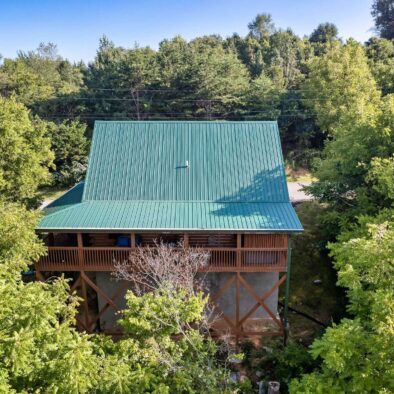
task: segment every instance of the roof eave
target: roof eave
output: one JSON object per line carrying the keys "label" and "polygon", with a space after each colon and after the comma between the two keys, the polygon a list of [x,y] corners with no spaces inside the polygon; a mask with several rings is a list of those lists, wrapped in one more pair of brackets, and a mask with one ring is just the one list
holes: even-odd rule
{"label": "roof eave", "polygon": [[103,232],[110,232],[114,233],[119,232],[165,232],[227,232],[235,233],[233,232],[252,233],[300,233],[304,231],[304,228],[298,229],[261,229],[239,228],[96,228],[92,227],[86,228],[83,227],[79,228],[70,227],[54,228],[47,227],[43,228],[38,227],[35,231],[42,232]]}

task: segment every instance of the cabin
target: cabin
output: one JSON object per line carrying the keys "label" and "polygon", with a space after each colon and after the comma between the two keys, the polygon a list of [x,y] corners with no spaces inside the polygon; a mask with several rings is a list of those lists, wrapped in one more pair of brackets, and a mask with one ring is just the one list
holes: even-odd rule
{"label": "cabin", "polygon": [[[133,250],[154,245],[156,239],[174,245],[181,241],[188,248],[201,248],[209,252],[209,262],[201,271],[213,305],[218,315],[218,329],[236,337],[259,335],[283,335],[288,327],[287,314],[291,260],[291,235],[302,231],[302,227],[289,198],[277,122],[183,121],[96,121],[85,181],[78,184],[47,207],[37,229],[48,249],[48,254],[34,265],[38,281],[61,273],[71,280],[71,291],[76,291],[82,298],[77,327],[88,332],[99,331],[113,334],[120,333],[116,321],[125,303],[124,296],[131,283],[116,280],[112,274],[115,262],[127,260]],[[280,285],[285,285],[286,302],[279,314],[278,295]]]}

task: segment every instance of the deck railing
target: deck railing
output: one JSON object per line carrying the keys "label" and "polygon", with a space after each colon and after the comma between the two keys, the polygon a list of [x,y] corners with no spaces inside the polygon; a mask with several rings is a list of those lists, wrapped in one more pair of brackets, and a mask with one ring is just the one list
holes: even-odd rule
{"label": "deck railing", "polygon": [[[116,262],[120,262],[127,261],[133,249],[125,247],[70,247],[63,246],[59,247],[48,247],[48,254],[40,259],[36,264],[36,269],[40,271],[113,271]],[[223,272],[232,272],[236,271],[249,272],[286,271],[287,265],[287,248],[203,248],[209,252],[209,258],[208,265],[200,271]]]}

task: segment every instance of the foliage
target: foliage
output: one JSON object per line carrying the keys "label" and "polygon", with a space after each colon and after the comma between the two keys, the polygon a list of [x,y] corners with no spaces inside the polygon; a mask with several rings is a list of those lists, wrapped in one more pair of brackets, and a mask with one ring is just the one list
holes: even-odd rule
{"label": "foliage", "polygon": [[[85,79],[86,89],[83,95],[91,99],[86,103],[87,108],[83,109],[84,112],[98,114],[95,118],[98,119],[107,114],[111,114],[111,116],[130,116],[130,114],[135,112],[137,119],[142,118],[144,112],[149,112],[149,105],[141,95],[141,90],[149,88],[156,81],[157,75],[156,59],[154,51],[148,48],[142,48],[136,47],[130,50],[125,49],[121,47],[115,47],[114,43],[104,36],[100,41],[99,48],[94,62],[90,64],[85,74]],[[116,88],[115,92],[111,91]],[[114,98],[115,93],[115,100],[110,100]]]}
{"label": "foliage", "polygon": [[[34,51],[20,52],[16,59],[5,59],[0,68],[0,90],[4,96],[14,95],[41,117],[61,124],[64,119],[79,118],[88,122],[88,135],[95,119],[218,119],[241,120],[278,119],[285,148],[295,165],[310,166],[311,160],[322,148],[326,133],[336,126],[332,121],[346,113],[352,114],[350,121],[369,114],[368,107],[373,107],[378,95],[368,67],[385,95],[393,91],[391,41],[372,39],[366,44],[369,64],[364,64],[362,46],[352,42],[344,46],[339,39],[336,26],[330,23],[320,24],[309,37],[302,39],[289,29],[276,29],[270,15],[258,14],[249,25],[249,32],[244,38],[237,34],[225,39],[215,35],[204,36],[188,41],[179,36],[162,40],[157,51],[147,47],[124,48],[117,46],[105,36],[101,39],[95,60],[88,65],[71,63],[59,56],[55,44],[42,44]],[[85,163],[70,160],[59,179],[59,183],[72,183],[78,176]],[[332,72],[332,79],[324,86],[316,82],[315,74],[328,72]],[[343,79],[348,86],[344,95],[341,88]],[[331,104],[323,112],[319,104]],[[364,86],[356,85],[358,80],[364,80]],[[362,97],[359,104],[354,97]],[[333,87],[333,93],[326,88]]]}
{"label": "foliage", "polygon": [[217,358],[218,347],[215,342],[201,334],[194,325],[202,318],[207,298],[200,293],[191,296],[186,290],[179,289],[168,292],[161,290],[147,293],[139,297],[130,292],[127,297],[127,307],[123,314],[121,322],[127,336],[123,339],[115,341],[108,337],[77,332],[74,327],[79,299],[75,295],[69,295],[69,284],[62,278],[40,282],[25,283],[21,278],[21,270],[25,271],[31,263],[45,252],[34,231],[38,215],[19,205],[1,202],[0,209],[0,387],[0,392],[82,393],[134,393],[235,392],[236,388],[229,380],[229,371]]}
{"label": "foliage", "polygon": [[[131,48],[118,47],[105,36],[101,38],[95,60],[89,64],[72,64],[58,54],[56,45],[41,43],[35,51],[19,52],[15,59],[5,59],[0,67],[0,93],[7,97],[13,95],[43,119],[53,120],[58,125],[64,120],[78,118],[88,122],[88,136],[95,119],[181,119],[278,120],[285,152],[294,165],[310,167],[313,158],[319,155],[326,137],[359,121],[367,119],[379,99],[379,88],[384,95],[394,92],[394,66],[393,43],[388,39],[372,37],[364,46],[351,41],[344,45],[338,37],[338,29],[333,23],[320,23],[308,37],[300,38],[290,29],[276,28],[270,14],[258,14],[248,25],[249,33],[243,37],[235,33],[226,39],[216,35],[207,35],[188,41],[179,36],[163,40],[157,50],[136,45]],[[71,184],[82,175],[85,162],[70,159],[65,168],[55,173],[57,183]],[[374,1],[374,13],[376,20],[389,22],[390,1]]]}
{"label": "foliage", "polygon": [[39,115],[48,116],[50,111],[57,112],[58,95],[63,100],[67,101],[67,96],[78,92],[83,82],[81,65],[72,65],[69,61],[65,60],[58,54],[56,45],[52,43],[45,44],[41,43],[35,51],[23,52],[19,52],[16,59],[5,59],[4,63],[0,69],[0,92],[5,95],[15,95],[18,100],[34,110],[34,113]]}
{"label": "foliage", "polygon": [[77,300],[68,296],[68,286],[62,279],[49,284],[34,282],[26,284],[19,280],[10,281],[3,278],[0,281],[1,310],[0,315],[0,368],[7,376],[8,385],[18,392],[40,390],[44,392],[85,392],[97,384],[98,374],[97,366],[99,359],[93,355],[93,348],[87,336],[76,332],[73,326]]}
{"label": "foliage", "polygon": [[318,123],[321,128],[333,135],[356,123],[360,123],[371,115],[379,100],[379,93],[374,79],[369,68],[364,48],[354,41],[350,40],[343,46],[338,42],[332,42],[323,56],[312,58],[309,64],[309,76],[303,87],[307,106],[313,109],[317,116]]}
{"label": "foliage", "polygon": [[258,40],[261,40],[269,37],[275,30],[275,26],[273,22],[270,14],[258,14],[253,21],[248,24],[248,28],[250,32],[250,35]]}
{"label": "foliage", "polygon": [[[321,358],[322,362],[321,369],[292,382],[290,388],[293,393],[328,392],[390,392],[394,390],[394,368],[394,327],[392,317],[394,313],[394,266],[393,262],[394,250],[394,241],[393,212],[387,211],[376,218],[364,217],[360,220],[360,226],[343,234],[338,243],[330,245],[338,273],[338,284],[347,288],[347,292],[350,302],[348,308],[354,319],[343,319],[341,323],[328,329],[321,339],[316,340],[312,346],[311,353],[315,359]],[[389,217],[389,222],[383,219]]]}
{"label": "foliage", "polygon": [[51,141],[51,148],[55,156],[54,161],[56,168],[53,173],[54,183],[57,185],[72,185],[82,180],[86,170],[87,158],[88,142],[85,136],[86,129],[86,125],[78,121],[64,121],[59,124],[51,122],[46,122],[47,132]]}
{"label": "foliage", "polygon": [[0,278],[11,280],[16,276],[20,275],[20,272],[27,271],[28,267],[44,253],[44,248],[38,241],[38,239],[34,232],[35,225],[38,219],[38,213],[30,211],[15,203],[7,203],[0,199]]}
{"label": "foliage", "polygon": [[384,95],[387,94],[394,93],[394,42],[383,38],[371,37],[366,43],[366,51],[369,61],[370,68],[379,87]]}
{"label": "foliage", "polygon": [[[199,290],[198,269],[207,264],[208,254],[202,250],[185,248],[180,244],[177,249],[158,240],[154,247],[137,248],[128,261],[116,265],[115,275],[118,279],[131,281],[134,292],[127,295],[127,307],[119,323],[138,346],[144,354],[151,354],[152,356],[147,367],[156,377],[164,373],[161,379],[168,387],[171,392],[199,392],[203,390],[210,392],[225,392],[230,389],[228,370],[219,367],[218,358],[218,346],[209,336],[208,298]],[[157,364],[162,366],[158,370]]]}
{"label": "foliage", "polygon": [[77,333],[73,327],[76,312],[77,298],[68,296],[68,286],[62,278],[52,283],[33,282],[25,283],[21,280],[21,271],[26,270],[31,263],[44,253],[44,249],[38,240],[34,232],[37,218],[37,214],[15,204],[1,202],[0,208],[0,266],[0,368],[1,372],[0,387],[8,392],[86,392],[98,378],[96,364],[100,361],[93,354],[93,348],[86,335]]}
{"label": "foliage", "polygon": [[45,129],[42,124],[31,118],[30,114],[24,105],[20,104],[13,98],[8,99],[0,97],[0,193],[3,197],[13,201],[20,201],[26,203],[32,201],[35,197],[39,186],[50,182],[50,174],[47,168],[52,165],[53,155],[50,149],[50,141],[46,134]]}
{"label": "foliage", "polygon": [[331,138],[326,142],[321,158],[316,160],[314,174],[318,180],[308,190],[322,201],[329,202],[333,209],[330,213],[333,227],[338,226],[340,220],[343,225],[361,213],[374,213],[381,207],[387,207],[391,202],[380,195],[375,187],[371,188],[367,176],[375,158],[389,158],[394,152],[394,128],[392,122],[394,106],[393,96],[389,95],[381,97],[368,67],[368,63],[363,48],[353,42],[349,42],[343,48],[335,44],[322,58],[312,61],[310,75],[305,84],[310,90],[306,97],[313,97],[308,104],[316,111],[319,125],[330,133]]}
{"label": "foliage", "polygon": [[293,377],[312,372],[317,365],[317,363],[309,353],[306,347],[294,341],[290,341],[285,347],[282,340],[278,340],[274,339],[266,342],[263,346],[256,347],[250,342],[242,342],[241,347],[245,355],[245,365],[248,369],[250,374],[257,375],[259,380],[268,381],[279,381],[281,384],[281,392],[287,392],[287,387]]}
{"label": "foliage", "polygon": [[371,167],[366,177],[366,179],[376,192],[380,195],[382,200],[384,199],[389,201],[390,203],[394,202],[394,156],[387,158],[383,158],[377,157],[371,160]]}
{"label": "foliage", "polygon": [[374,0],[372,7],[372,14],[374,18],[376,28],[382,38],[393,39],[394,37],[394,13],[393,0]]}
{"label": "foliage", "polygon": [[314,43],[325,43],[333,41],[337,39],[338,37],[338,29],[335,24],[331,23],[322,23],[317,26],[317,27],[311,34],[309,38],[310,41]]}
{"label": "foliage", "polygon": [[[292,250],[292,267],[290,287],[291,287],[289,302],[292,307],[313,317],[319,321],[328,325],[333,321],[337,321],[345,315],[345,297],[341,288],[336,285],[337,277],[336,272],[328,255],[327,242],[333,240],[332,235],[334,231],[326,221],[328,207],[316,201],[301,203],[297,208],[297,214],[304,227],[304,232],[293,237]],[[291,333],[293,338],[301,340],[306,344],[323,330],[321,326],[312,325],[302,317],[290,313]],[[320,280],[320,284],[315,284],[314,280]],[[281,297],[284,297],[284,291],[282,287]]]}
{"label": "foliage", "polygon": [[[154,386],[159,393],[158,387],[166,392],[200,392],[204,391],[209,393],[228,392],[231,385],[224,369],[220,368],[216,359],[217,346],[212,340],[201,335],[192,325],[201,319],[207,298],[200,294],[189,296],[183,290],[173,291],[168,291],[161,289],[137,297],[130,292],[127,297],[127,308],[120,324],[131,337],[115,345],[131,375],[138,369],[141,376],[128,381],[133,384],[128,386],[130,392],[141,392],[150,391]],[[138,354],[144,356],[136,358]],[[106,384],[111,384],[109,379]]]}

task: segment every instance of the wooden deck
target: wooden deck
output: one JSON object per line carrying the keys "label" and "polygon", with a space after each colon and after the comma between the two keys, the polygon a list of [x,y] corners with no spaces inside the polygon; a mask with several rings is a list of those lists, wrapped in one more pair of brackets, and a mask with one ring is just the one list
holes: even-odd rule
{"label": "wooden deck", "polygon": [[[48,252],[47,256],[41,258],[36,264],[37,271],[78,271],[82,270],[95,272],[104,271],[113,271],[116,263],[128,261],[130,256],[133,252],[133,248],[118,247],[60,247],[48,247]],[[287,248],[204,248],[209,254],[208,266],[202,268],[201,271],[218,272],[285,272],[287,268]]]}
{"label": "wooden deck", "polygon": [[[290,251],[289,234],[221,234],[191,233],[181,235],[176,238],[164,233],[165,241],[176,250],[175,241],[180,240],[186,248],[208,251],[209,255],[208,263],[199,271],[206,272],[231,273],[214,294],[210,294],[210,302],[226,326],[226,330],[237,338],[255,335],[265,336],[284,335],[284,326],[276,311],[269,308],[267,301],[287,279],[289,255]],[[129,234],[131,247],[112,246],[116,239],[104,233],[86,234],[74,233],[72,237],[58,236],[54,233],[45,241],[50,242],[47,255],[41,258],[35,265],[37,279],[43,280],[63,272],[69,272],[71,292],[75,291],[83,299],[77,319],[79,328],[90,332],[100,329],[100,318],[109,307],[117,311],[118,307],[115,301],[121,298],[126,289],[121,284],[114,294],[110,294],[99,286],[95,273],[114,271],[117,263],[130,261],[132,270],[132,255],[138,248],[155,247],[158,234]],[[247,273],[263,273],[265,272],[278,272],[277,278],[262,295],[248,281]],[[263,309],[276,328],[275,330],[250,330],[248,324],[258,309]],[[228,294],[230,288],[235,288],[234,295],[235,316],[226,315],[221,308],[219,300]],[[251,309],[245,313],[241,313],[241,291],[251,299]],[[61,242],[73,242],[74,246],[55,245]],[[100,310],[97,303],[98,297],[105,301]]]}

